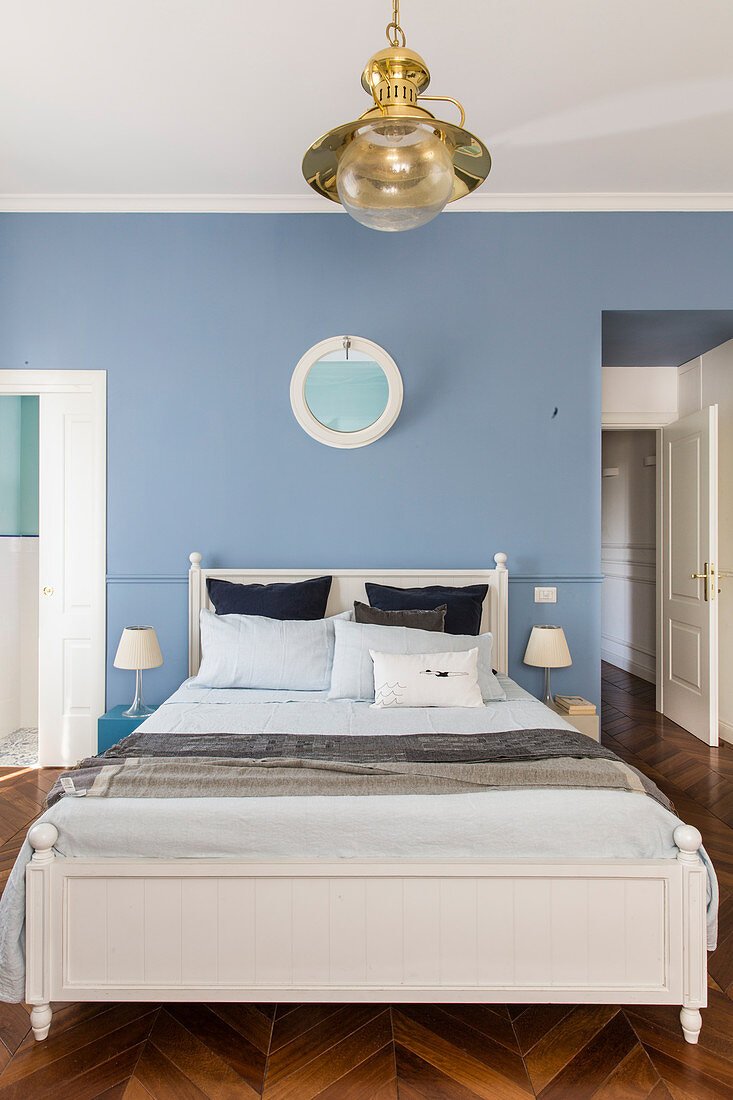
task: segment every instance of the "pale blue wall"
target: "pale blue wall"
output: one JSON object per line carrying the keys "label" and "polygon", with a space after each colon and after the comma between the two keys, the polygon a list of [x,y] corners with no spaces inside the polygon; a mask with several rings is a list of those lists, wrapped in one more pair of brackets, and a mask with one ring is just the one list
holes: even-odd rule
{"label": "pale blue wall", "polygon": [[38,536],[39,400],[37,396],[14,396],[2,395],[0,399],[0,536]]}
{"label": "pale blue wall", "polygon": [[[0,366],[9,367],[107,369],[109,390],[109,661],[124,623],[151,622],[158,630],[166,664],[145,678],[152,701],[168,693],[186,674],[186,570],[189,550],[201,550],[209,564],[472,567],[489,563],[495,550],[507,551],[512,572],[510,640],[513,674],[536,690],[541,676],[520,661],[532,622],[564,624],[576,664],[556,677],[556,686],[598,698],[600,642],[600,346],[602,309],[720,309],[733,304],[733,215],[604,214],[445,215],[414,233],[387,235],[366,230],[344,216],[325,215],[4,215],[0,220]],[[359,334],[381,343],[398,362],[406,387],[403,411],[393,431],[373,446],[353,451],[327,449],[301,432],[289,409],[288,385],[293,366],[310,344],[339,333]],[[109,704],[128,699],[131,677],[109,668]],[[549,608],[531,603],[535,583],[558,583],[559,603]]]}

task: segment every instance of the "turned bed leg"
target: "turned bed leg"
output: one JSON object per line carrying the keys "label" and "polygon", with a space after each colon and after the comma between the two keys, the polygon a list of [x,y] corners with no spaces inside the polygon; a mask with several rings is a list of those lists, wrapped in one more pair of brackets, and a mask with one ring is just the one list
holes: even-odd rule
{"label": "turned bed leg", "polygon": [[705,917],[707,878],[705,869],[699,856],[699,849],[702,843],[701,833],[694,827],[682,824],[674,830],[674,841],[678,848],[677,859],[682,868],[683,904],[683,1006],[680,1012],[680,1020],[685,1039],[690,1044],[697,1044],[702,1024],[700,1009],[707,1005],[707,964],[706,921]]}
{"label": "turned bed leg", "polygon": [[684,1036],[687,1042],[691,1044],[697,1044],[699,1035],[702,1025],[702,1019],[701,1012],[697,1009],[692,1009],[683,1007],[680,1012],[680,1019]]}
{"label": "turned bed leg", "polygon": [[28,839],[35,852],[26,868],[26,1002],[32,1005],[30,1020],[34,1036],[37,1041],[45,1040],[48,1035],[52,1017],[50,1003],[51,981],[52,929],[51,879],[55,857],[54,846],[58,838],[58,830],[49,822],[40,821],[31,828]]}
{"label": "turned bed leg", "polygon": [[42,1041],[46,1039],[48,1035],[52,1018],[52,1010],[50,1004],[33,1005],[30,1017],[34,1038],[38,1041]]}

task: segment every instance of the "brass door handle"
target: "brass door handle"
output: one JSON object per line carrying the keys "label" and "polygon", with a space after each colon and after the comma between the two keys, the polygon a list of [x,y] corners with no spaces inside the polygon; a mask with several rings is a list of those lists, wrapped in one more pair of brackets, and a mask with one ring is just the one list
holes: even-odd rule
{"label": "brass door handle", "polygon": [[704,562],[704,572],[698,573],[694,572],[690,575],[692,579],[702,579],[704,582],[704,599],[707,603],[708,599],[714,601],[716,593],[715,570],[714,563]]}

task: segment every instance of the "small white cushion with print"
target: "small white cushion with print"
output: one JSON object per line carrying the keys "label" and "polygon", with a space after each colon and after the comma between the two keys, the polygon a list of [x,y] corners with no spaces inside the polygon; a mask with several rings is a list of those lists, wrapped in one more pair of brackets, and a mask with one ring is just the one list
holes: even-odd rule
{"label": "small white cushion with print", "polygon": [[418,654],[402,654],[386,653],[370,650],[374,669],[375,702],[371,706],[377,708],[410,707],[482,707],[484,703],[478,681],[478,647],[468,650],[455,652]]}

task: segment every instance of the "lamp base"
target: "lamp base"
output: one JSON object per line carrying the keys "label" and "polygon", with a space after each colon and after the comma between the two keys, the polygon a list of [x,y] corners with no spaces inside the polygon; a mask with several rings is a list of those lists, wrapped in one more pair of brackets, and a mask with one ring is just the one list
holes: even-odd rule
{"label": "lamp base", "polygon": [[133,702],[130,708],[122,712],[123,717],[146,717],[154,713],[156,708],[144,704],[136,706]]}
{"label": "lamp base", "polygon": [[544,692],[542,702],[548,706],[553,706],[553,700],[550,681],[550,668],[546,666],[545,672]]}
{"label": "lamp base", "polygon": [[136,669],[136,687],[134,700],[129,708],[122,712],[124,717],[142,718],[146,717],[155,712],[155,708],[146,705],[143,700],[142,689],[142,669]]}

